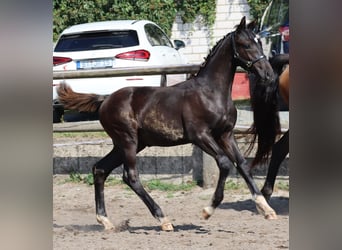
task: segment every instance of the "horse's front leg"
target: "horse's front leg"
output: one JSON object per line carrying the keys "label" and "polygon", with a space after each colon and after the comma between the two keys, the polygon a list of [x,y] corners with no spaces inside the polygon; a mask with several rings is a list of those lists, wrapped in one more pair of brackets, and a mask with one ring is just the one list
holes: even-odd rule
{"label": "horse's front leg", "polygon": [[219,206],[222,201],[224,197],[224,188],[226,179],[229,174],[230,169],[234,166],[231,160],[227,157],[225,153],[220,147],[211,135],[207,133],[203,133],[199,138],[202,138],[196,142],[196,145],[200,147],[204,151],[210,155],[215,159],[217,164],[219,168],[219,177],[215,192],[211,201],[211,204],[203,209],[202,214],[205,219],[210,218],[214,212],[215,209]]}
{"label": "horse's front leg", "polygon": [[[205,207],[202,212],[202,215],[204,219],[209,219],[213,214],[215,209],[219,206],[222,201],[224,197],[224,190],[225,182],[229,173],[230,166],[233,166],[228,162],[224,163],[218,163],[219,169],[219,177],[217,185],[213,196],[211,202],[210,206]],[[227,156],[218,161],[227,160],[228,160]]]}
{"label": "horse's front leg", "polygon": [[235,139],[233,133],[229,133],[226,137],[223,143],[226,144],[225,148],[229,156],[232,152],[237,164],[237,169],[240,174],[244,179],[254,199],[258,212],[262,214],[266,219],[277,219],[276,212],[270,207],[265,198],[260,191],[257,186],[250,172],[250,167],[246,160],[242,155],[238,147]]}

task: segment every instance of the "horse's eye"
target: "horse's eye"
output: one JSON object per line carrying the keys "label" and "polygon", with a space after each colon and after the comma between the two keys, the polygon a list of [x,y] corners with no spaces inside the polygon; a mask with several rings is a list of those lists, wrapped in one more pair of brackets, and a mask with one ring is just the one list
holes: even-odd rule
{"label": "horse's eye", "polygon": [[250,49],[251,48],[250,44],[246,44],[242,46],[246,49]]}

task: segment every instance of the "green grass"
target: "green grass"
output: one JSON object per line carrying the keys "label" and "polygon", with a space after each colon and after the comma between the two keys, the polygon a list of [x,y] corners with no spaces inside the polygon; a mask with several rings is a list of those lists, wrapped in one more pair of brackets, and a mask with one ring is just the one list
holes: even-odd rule
{"label": "green grass", "polygon": [[[143,182],[143,186],[149,190],[156,190],[169,192],[182,191],[189,191],[196,186],[197,186],[196,182],[190,182],[179,184],[175,184],[159,181],[161,180],[155,179],[153,180],[145,181]],[[66,181],[67,182],[79,183],[83,183],[89,185],[93,185],[94,183],[93,175],[90,172],[89,174],[71,173]],[[120,179],[116,178],[112,176],[109,176],[105,182],[106,186],[110,186],[121,185],[125,183]],[[172,196],[172,193],[168,195]]]}
{"label": "green grass", "polygon": [[107,180],[106,178],[106,183],[104,183],[108,186],[124,185],[122,184],[124,184],[123,180],[121,178],[119,179],[112,176],[108,176]]}
{"label": "green grass", "polygon": [[144,186],[149,190],[157,190],[169,192],[182,191],[189,191],[196,186],[197,186],[196,182],[190,182],[179,184],[175,184],[159,181],[161,180],[155,179],[154,180],[150,180],[143,183]]}
{"label": "green grass", "polygon": [[246,187],[247,186],[243,183],[235,180],[228,179],[230,180],[227,180],[225,184],[225,188],[223,189],[228,190],[236,190],[241,189]]}
{"label": "green grass", "polygon": [[87,138],[98,137],[103,138],[101,137],[108,138],[108,135],[104,132],[100,131],[102,132],[54,132],[53,134],[53,138]]}
{"label": "green grass", "polygon": [[280,190],[289,191],[289,182],[279,181],[277,181],[275,185],[275,188]]}
{"label": "green grass", "polygon": [[66,182],[80,183],[84,183],[89,185],[93,185],[94,184],[93,175],[91,174],[83,175],[79,173],[70,173],[69,177],[70,178],[66,179]]}
{"label": "green grass", "polygon": [[[155,190],[167,192],[167,198],[174,198],[174,192],[181,191],[189,191],[198,185],[195,181],[189,181],[185,183],[177,184],[170,183],[168,182],[164,182],[158,179],[151,180],[142,182],[143,186],[149,191]],[[89,185],[93,185],[94,183],[93,175],[90,172],[89,174],[71,173],[65,182],[82,183]],[[248,190],[247,186],[243,180],[236,180],[228,179],[225,184],[224,190]],[[110,175],[106,180],[105,185],[108,186],[124,185],[127,190],[132,190],[127,186],[125,185],[121,178],[119,179]],[[275,185],[275,189],[289,191],[289,183],[285,181],[277,181]]]}

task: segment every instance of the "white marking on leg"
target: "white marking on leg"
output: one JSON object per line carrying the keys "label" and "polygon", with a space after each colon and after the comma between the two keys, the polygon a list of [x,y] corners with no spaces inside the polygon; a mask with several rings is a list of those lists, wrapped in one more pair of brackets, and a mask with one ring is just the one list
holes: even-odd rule
{"label": "white marking on leg", "polygon": [[160,219],[161,225],[161,229],[164,231],[174,231],[173,225],[172,224],[168,218],[166,217]]}
{"label": "white marking on leg", "polygon": [[215,210],[212,206],[207,206],[209,207],[205,207],[202,212],[202,214],[204,218],[205,219],[209,219],[213,214]]}
{"label": "white marking on leg", "polygon": [[107,217],[100,215],[96,215],[96,217],[97,221],[105,227],[105,230],[109,230],[114,229],[114,227],[112,223],[111,223]]}
{"label": "white marking on leg", "polygon": [[263,195],[257,195],[253,197],[255,201],[256,207],[259,213],[260,213],[266,218],[264,219],[269,219],[269,220],[273,219],[277,219],[277,217],[276,213],[269,205]]}

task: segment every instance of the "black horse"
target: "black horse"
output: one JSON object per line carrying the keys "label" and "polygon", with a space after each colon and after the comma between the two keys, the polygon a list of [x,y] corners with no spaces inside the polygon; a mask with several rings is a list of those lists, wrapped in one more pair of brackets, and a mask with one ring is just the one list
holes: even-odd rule
{"label": "black horse", "polygon": [[203,208],[203,216],[207,219],[213,214],[214,210],[221,202],[224,196],[224,184],[231,168],[236,167],[245,180],[253,196],[258,210],[268,219],[276,219],[276,213],[268,204],[247,170],[249,166],[240,151],[234,138],[233,129],[236,122],[237,112],[231,97],[233,78],[238,65],[258,75],[266,85],[273,80],[273,70],[263,54],[261,43],[253,32],[255,25],[254,21],[247,25],[244,16],[233,32],[229,33],[217,43],[209,54],[196,76],[188,80],[169,87],[129,87],[118,90],[108,97],[94,94],[83,94],[73,92],[69,86],[62,84],[58,90],[59,99],[66,109],[72,109],[91,112],[98,111],[101,123],[104,129],[112,139],[114,146],[113,150],[93,166],[95,192],[96,214],[98,222],[104,225],[106,230],[114,227],[107,217],[104,200],[104,182],[113,169],[124,164],[123,180],[142,200],[149,209],[153,216],[160,221],[162,229],[168,231],[174,228],[160,208],[144,189],[140,181],[136,166],[136,154],[148,146],[171,146],[192,143],[196,145],[215,159],[220,171],[218,183],[210,206]]}
{"label": "black horse", "polygon": [[[289,64],[289,54],[279,54],[269,59],[269,61],[274,71],[274,82],[266,85],[261,81],[259,77],[253,73],[249,74],[250,85],[254,87],[251,90],[251,101],[254,120],[251,131],[254,136],[251,146],[253,145],[258,136],[265,134],[269,134],[264,136],[259,137],[258,143],[261,145],[258,149],[255,157],[251,166],[251,168],[260,163],[265,163],[268,158],[269,160],[269,155],[272,151],[268,168],[266,179],[261,191],[266,199],[269,200],[273,192],[276,177],[281,163],[289,152],[289,129],[272,145],[272,141],[276,135],[280,133],[279,114],[278,116],[279,101],[283,102],[282,105],[289,105],[289,73],[288,68],[283,69]],[[269,141],[264,142],[264,138]],[[272,90],[267,89],[272,87]],[[251,150],[252,146],[248,149]]]}

